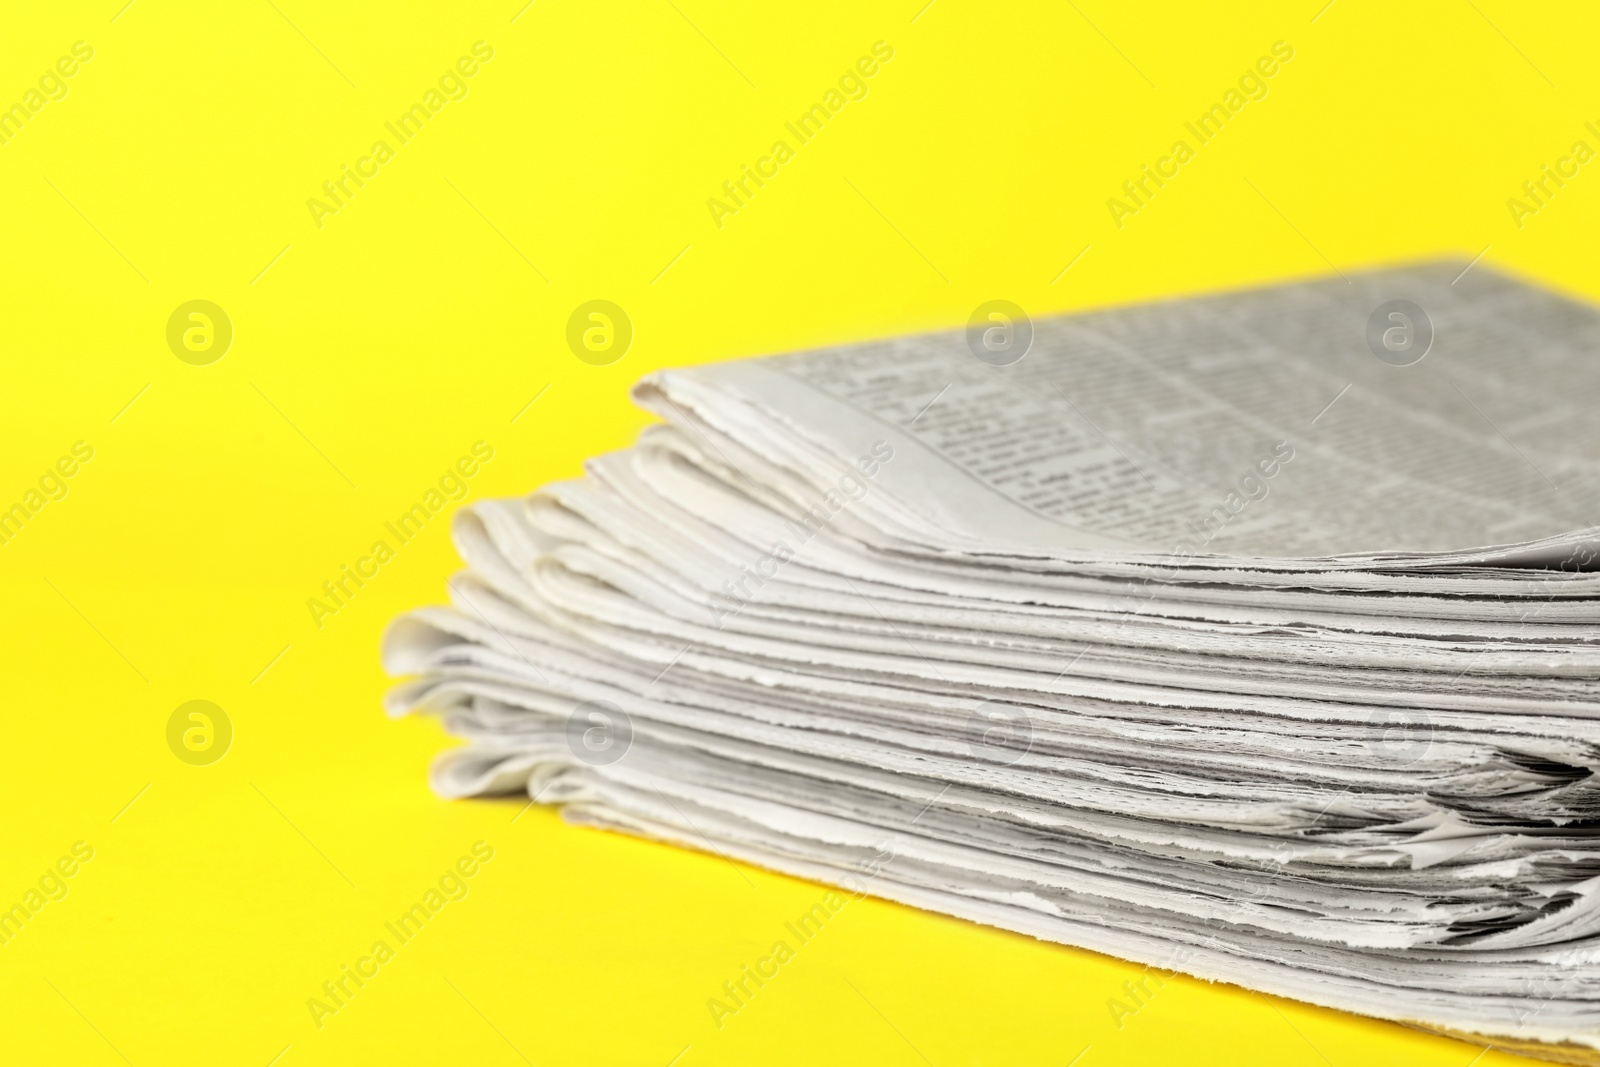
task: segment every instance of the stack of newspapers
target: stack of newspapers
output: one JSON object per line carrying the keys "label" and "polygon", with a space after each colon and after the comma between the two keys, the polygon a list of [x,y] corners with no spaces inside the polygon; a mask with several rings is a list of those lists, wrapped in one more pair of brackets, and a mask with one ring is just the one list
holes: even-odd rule
{"label": "stack of newspapers", "polygon": [[631,448],[590,460],[585,477],[463,510],[453,532],[468,569],[449,581],[451,607],[423,608],[395,621],[384,643],[392,714],[430,712],[465,743],[440,757],[431,780],[447,796],[519,794],[562,807],[571,821],[650,837],[1134,961],[1569,1061],[1600,1062],[1600,323],[1588,304],[1455,261],[1032,321],[1014,304],[981,307],[967,329],[652,374],[635,387],[636,402],[661,417]]}

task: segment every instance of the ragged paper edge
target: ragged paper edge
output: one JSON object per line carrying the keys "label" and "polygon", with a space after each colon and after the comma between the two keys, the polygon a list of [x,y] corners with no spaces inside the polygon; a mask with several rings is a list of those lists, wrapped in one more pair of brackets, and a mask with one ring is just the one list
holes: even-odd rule
{"label": "ragged paper edge", "polygon": [[1569,1042],[1550,1043],[1468,1032],[1415,1021],[1408,1021],[1400,1024],[1421,1031],[1441,1035],[1479,1046],[1551,1062],[1589,1067],[1600,1067],[1600,1050]]}

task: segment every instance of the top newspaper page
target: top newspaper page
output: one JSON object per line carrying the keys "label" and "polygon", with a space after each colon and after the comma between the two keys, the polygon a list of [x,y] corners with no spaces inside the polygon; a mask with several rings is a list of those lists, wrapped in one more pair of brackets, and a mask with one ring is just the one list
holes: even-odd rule
{"label": "top newspaper page", "polygon": [[828,486],[860,457],[890,447],[854,517],[938,548],[1003,557],[1342,562],[1383,561],[1593,569],[1600,501],[1600,313],[1588,304],[1465,262],[1443,262],[1030,321],[1002,310],[961,329],[659,373],[639,385],[637,398],[700,441],[707,456],[738,470],[746,462],[811,470],[814,485]]}

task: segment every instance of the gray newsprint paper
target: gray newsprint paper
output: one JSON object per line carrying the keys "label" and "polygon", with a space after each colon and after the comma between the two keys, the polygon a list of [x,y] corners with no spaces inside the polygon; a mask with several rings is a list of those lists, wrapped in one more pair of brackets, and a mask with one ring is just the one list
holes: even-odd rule
{"label": "gray newsprint paper", "polygon": [[466,744],[440,756],[432,783],[449,797],[518,793],[562,807],[572,821],[664,840],[1146,964],[1581,1062],[1600,1062],[1600,572],[1595,518],[1600,515],[1600,314],[1548,290],[1454,262],[1022,323],[1022,358],[987,359],[963,330],[659,373],[637,386],[638,402],[663,417],[632,448],[592,459],[583,478],[464,510],[454,532],[468,570],[449,581],[450,603],[397,619],[384,642],[392,714],[431,713]]}

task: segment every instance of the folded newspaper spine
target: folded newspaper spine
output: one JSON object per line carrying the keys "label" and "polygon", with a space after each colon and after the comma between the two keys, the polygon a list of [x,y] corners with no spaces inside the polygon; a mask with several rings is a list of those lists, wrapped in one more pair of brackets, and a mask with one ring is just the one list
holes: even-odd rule
{"label": "folded newspaper spine", "polygon": [[1600,1063],[1600,529],[1600,314],[1586,305],[1489,271],[1450,262],[1187,300],[863,344],[652,374],[634,396],[661,419],[632,448],[591,460],[586,477],[462,511],[453,532],[468,569],[450,581],[451,606],[418,610],[394,622],[384,644],[392,714],[431,712],[467,744],[440,757],[431,781],[446,796],[521,794],[562,807],[570,821],[639,834],[1126,959],[1570,1062]]}

